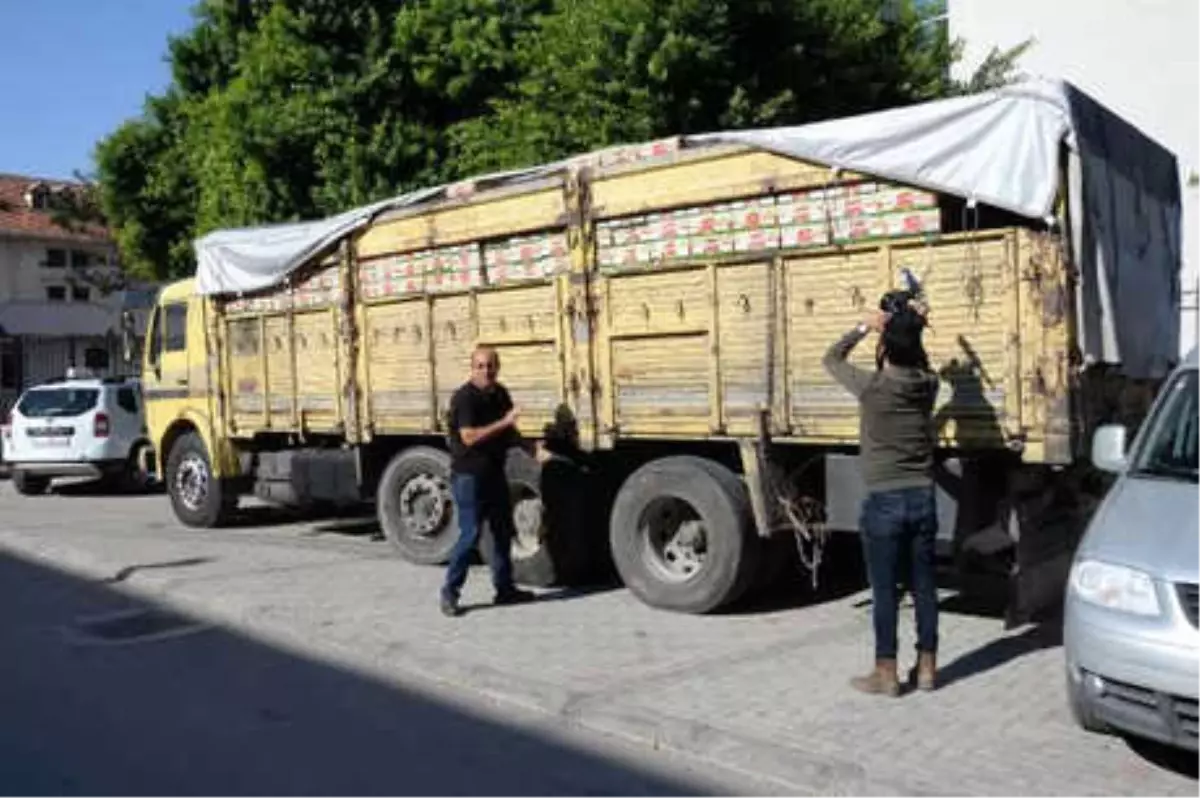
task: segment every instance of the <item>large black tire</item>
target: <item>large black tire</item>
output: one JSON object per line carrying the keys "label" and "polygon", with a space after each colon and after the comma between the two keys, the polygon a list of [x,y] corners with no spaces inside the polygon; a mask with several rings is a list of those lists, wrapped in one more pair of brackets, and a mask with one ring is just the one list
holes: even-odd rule
{"label": "large black tire", "polygon": [[443,451],[429,447],[414,447],[401,452],[392,459],[380,480],[377,491],[377,512],[381,528],[385,536],[401,557],[410,562],[423,565],[439,565],[448,562],[458,538],[458,516],[450,490],[450,456]]}
{"label": "large black tire", "polygon": [[659,459],[641,467],[628,478],[617,495],[610,522],[610,545],[614,563],[625,585],[643,602],[653,607],[697,614],[710,612],[739,599],[753,582],[759,568],[758,545],[748,492],[737,476],[719,464],[698,457],[682,456]]}
{"label": "large black tire", "polygon": [[170,449],[166,466],[166,486],[176,516],[184,525],[195,528],[216,528],[228,524],[237,510],[237,496],[224,481],[214,476],[209,454],[201,438],[196,433],[187,433],[180,437]]}
{"label": "large black tire", "polygon": [[[517,534],[510,547],[514,581],[521,585],[543,587],[577,584],[590,577],[597,565],[588,542],[597,534],[588,511],[586,478],[579,466],[564,457],[555,456],[543,465],[522,449],[511,449],[506,460],[506,475],[513,504],[513,521]],[[494,555],[492,531],[487,523],[481,533],[480,556],[489,565]]]}
{"label": "large black tire", "polygon": [[12,474],[12,482],[18,493],[24,496],[39,496],[45,494],[49,488],[51,480],[47,477],[32,475],[22,470],[15,470]]}

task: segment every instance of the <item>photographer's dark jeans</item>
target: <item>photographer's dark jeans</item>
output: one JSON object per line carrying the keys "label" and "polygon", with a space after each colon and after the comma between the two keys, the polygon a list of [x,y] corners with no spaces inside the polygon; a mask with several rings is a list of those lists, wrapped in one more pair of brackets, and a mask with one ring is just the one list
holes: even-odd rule
{"label": "photographer's dark jeans", "polygon": [[457,599],[466,580],[470,564],[480,537],[482,524],[488,521],[494,548],[491,564],[493,586],[498,594],[513,590],[511,555],[511,543],[514,533],[511,504],[506,477],[501,473],[494,477],[484,477],[467,474],[453,474],[451,482],[452,495],[457,511],[460,531],[459,538],[451,556],[442,593],[444,597]]}
{"label": "photographer's dark jeans", "polygon": [[938,642],[938,606],[935,563],[937,520],[934,488],[920,487],[871,493],[863,504],[861,525],[864,554],[872,590],[876,659],[895,659],[897,654],[898,583],[905,581],[901,572],[901,563],[911,564],[911,584],[916,608],[917,648],[921,652],[936,653]]}

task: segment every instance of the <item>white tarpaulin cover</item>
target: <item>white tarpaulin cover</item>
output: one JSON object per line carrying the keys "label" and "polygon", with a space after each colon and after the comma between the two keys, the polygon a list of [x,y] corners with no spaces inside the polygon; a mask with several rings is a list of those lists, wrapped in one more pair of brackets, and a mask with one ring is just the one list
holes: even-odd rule
{"label": "white tarpaulin cover", "polygon": [[[1066,147],[1071,200],[1069,211],[1072,248],[1081,273],[1078,300],[1082,354],[1091,361],[1121,363],[1131,376],[1158,376],[1177,355],[1180,251],[1180,189],[1174,156],[1072,86],[1057,80],[1033,80],[995,91],[795,127],[715,133],[682,137],[682,147],[738,143],[976,201],[1034,219],[1050,218],[1064,169],[1061,154]],[[275,285],[316,254],[385,211],[431,201],[446,195],[445,186],[404,195],[318,221],[212,233],[196,241],[198,290],[203,294],[244,293]],[[567,161],[488,177],[475,181],[478,188],[535,179],[567,167]]]}

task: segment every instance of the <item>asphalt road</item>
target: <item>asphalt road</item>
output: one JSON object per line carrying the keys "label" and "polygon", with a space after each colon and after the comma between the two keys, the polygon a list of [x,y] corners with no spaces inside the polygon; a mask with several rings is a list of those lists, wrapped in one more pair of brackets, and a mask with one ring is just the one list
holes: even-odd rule
{"label": "asphalt road", "polygon": [[425,695],[264,645],[247,637],[162,611],[109,588],[7,555],[0,555],[0,792],[6,794],[207,794],[481,794],[630,795],[762,791],[754,782],[697,769],[696,763],[600,739],[539,730],[536,720]]}

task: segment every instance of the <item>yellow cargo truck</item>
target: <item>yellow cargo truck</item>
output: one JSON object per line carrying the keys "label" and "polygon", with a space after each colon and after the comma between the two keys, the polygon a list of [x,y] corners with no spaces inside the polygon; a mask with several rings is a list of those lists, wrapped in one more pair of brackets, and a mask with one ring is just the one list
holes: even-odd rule
{"label": "yellow cargo truck", "polygon": [[[541,585],[580,579],[609,560],[636,596],[655,607],[701,613],[730,603],[802,555],[810,567],[827,531],[854,531],[863,490],[855,464],[858,424],[856,402],[833,383],[820,364],[825,350],[907,272],[918,280],[932,311],[926,345],[944,380],[936,417],[942,549],[964,568],[995,572],[1018,588],[1026,611],[1044,598],[1030,591],[1037,575],[1061,574],[1073,540],[1056,515],[1087,514],[1090,472],[1082,463],[1091,427],[1118,414],[1136,424],[1141,390],[1166,371],[1178,346],[1179,186],[1172,156],[1065,83],[1049,82],[805,127],[683,137],[593,153],[550,165],[418,192],[321,221],[214,233],[197,241],[198,276],[163,290],[148,333],[143,372],[150,427],[171,502],[182,523],[207,528],[227,521],[243,494],[294,505],[375,501],[383,531],[402,557],[417,563],[444,563],[458,534],[448,483],[445,412],[477,343],[499,349],[502,379],[522,410],[520,429],[530,438],[577,432],[577,456],[562,451],[544,466],[514,450],[509,465],[518,535],[513,551],[518,580]],[[855,358],[873,368],[870,345]]]}

